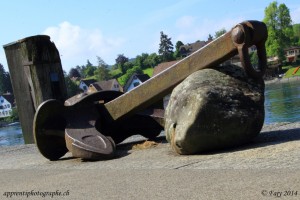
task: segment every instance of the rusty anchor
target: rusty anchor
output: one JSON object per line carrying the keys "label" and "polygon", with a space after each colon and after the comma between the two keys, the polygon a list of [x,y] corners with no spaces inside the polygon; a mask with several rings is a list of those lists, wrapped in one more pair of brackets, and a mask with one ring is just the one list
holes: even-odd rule
{"label": "rusty anchor", "polygon": [[[109,123],[103,109],[103,104],[123,94],[122,92],[112,91],[102,91],[88,95],[84,94],[78,95],[66,100],[64,104],[57,100],[51,99],[44,102],[38,107],[34,120],[34,137],[36,145],[43,156],[51,160],[57,160],[70,150],[73,156],[91,160],[104,159],[113,158],[115,150],[115,142],[118,143],[131,136],[131,135],[140,134],[147,138],[154,138],[161,133],[163,125],[161,120],[163,113],[161,109],[148,109],[135,115],[121,121],[116,122],[110,126],[109,130],[104,130],[103,123]],[[104,132],[108,135],[105,136],[100,132]],[[116,135],[108,136],[111,132]]]}
{"label": "rusty anchor", "polygon": [[[48,100],[41,104],[37,110],[34,119],[34,133],[35,141],[39,150],[43,156],[51,160],[56,160],[63,156],[67,151],[71,151],[73,156],[89,160],[95,160],[108,159],[114,157],[116,145],[131,135],[141,134],[148,138],[153,138],[157,136],[163,128],[163,111],[154,108],[146,109],[158,101],[171,92],[174,87],[195,71],[221,64],[233,56],[239,54],[242,65],[249,76],[255,79],[262,78],[266,67],[266,55],[265,44],[267,37],[267,29],[264,23],[257,21],[245,21],[235,26],[228,32],[192,54],[127,93],[123,93],[112,91],[104,91],[80,97],[73,97],[65,102],[64,106],[61,102],[54,100]],[[252,45],[256,45],[259,64],[257,68],[253,68],[250,61],[248,50]]]}

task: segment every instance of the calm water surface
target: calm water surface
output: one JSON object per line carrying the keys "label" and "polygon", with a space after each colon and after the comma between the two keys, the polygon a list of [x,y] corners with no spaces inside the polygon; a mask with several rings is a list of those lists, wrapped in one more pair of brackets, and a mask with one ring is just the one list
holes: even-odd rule
{"label": "calm water surface", "polygon": [[[300,83],[298,80],[297,82],[283,83],[278,84],[278,83],[274,84],[266,85],[265,96],[265,124],[268,124],[278,122],[293,122],[300,121]],[[17,126],[12,126],[0,128],[0,146],[9,146],[21,144],[24,144],[24,142],[20,125],[15,125]]]}
{"label": "calm water surface", "polygon": [[0,146],[9,146],[21,144],[24,144],[24,140],[23,138],[21,129],[20,125],[15,125],[13,126],[9,126],[0,128]]}
{"label": "calm water surface", "polygon": [[276,122],[293,122],[300,121],[300,84],[299,80],[294,82],[283,83],[277,84],[272,84],[266,85],[265,96],[265,124],[268,124]]}

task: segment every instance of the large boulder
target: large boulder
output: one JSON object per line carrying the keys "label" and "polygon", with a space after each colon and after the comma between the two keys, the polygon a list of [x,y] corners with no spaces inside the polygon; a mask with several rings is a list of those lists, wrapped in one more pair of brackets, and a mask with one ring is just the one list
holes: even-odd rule
{"label": "large boulder", "polygon": [[264,83],[263,79],[256,80],[247,76],[243,68],[233,65],[221,66],[211,69],[206,69],[200,70],[192,74],[176,87],[172,93],[165,114],[165,129],[166,137],[172,148],[179,154],[194,154],[243,144],[249,141],[260,133],[264,122]]}

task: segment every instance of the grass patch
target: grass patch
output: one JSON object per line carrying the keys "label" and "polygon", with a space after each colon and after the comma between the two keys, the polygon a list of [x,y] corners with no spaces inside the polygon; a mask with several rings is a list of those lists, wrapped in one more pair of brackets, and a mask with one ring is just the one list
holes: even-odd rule
{"label": "grass patch", "polygon": [[148,74],[151,78],[153,74],[153,68],[146,68],[148,69],[144,69],[143,72],[144,74]]}
{"label": "grass patch", "polygon": [[[124,86],[129,77],[126,78],[127,74],[125,74],[121,76],[117,78],[117,79],[120,84],[120,85]],[[143,74],[147,74],[151,77],[153,73],[153,68],[148,68],[143,70]]]}
{"label": "grass patch", "polygon": [[126,84],[125,79],[126,74],[123,75],[118,78],[117,79],[120,85],[123,86]]}
{"label": "grass patch", "polygon": [[296,73],[294,73],[295,71],[298,67],[294,67],[292,68],[291,68],[285,73],[284,78],[289,78],[295,76],[300,76],[300,67]]}
{"label": "grass patch", "polygon": [[82,80],[91,80],[92,79],[97,80],[96,76],[95,75],[93,76],[87,77]]}
{"label": "grass patch", "polygon": [[120,77],[122,75],[122,71],[121,73],[120,69],[116,69],[114,70],[110,70],[109,73],[111,76],[112,77]]}
{"label": "grass patch", "polygon": [[282,69],[287,70],[291,68],[293,68],[293,66],[289,65],[285,66],[282,66]]}

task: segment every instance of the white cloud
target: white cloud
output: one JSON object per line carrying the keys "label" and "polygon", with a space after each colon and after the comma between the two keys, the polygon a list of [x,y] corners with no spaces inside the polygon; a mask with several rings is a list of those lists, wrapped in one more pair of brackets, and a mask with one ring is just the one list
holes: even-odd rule
{"label": "white cloud", "polygon": [[292,11],[291,12],[291,17],[294,24],[300,23],[300,7],[298,7],[298,8]]}
{"label": "white cloud", "polygon": [[192,24],[189,24],[190,28],[189,28],[185,30],[178,30],[178,34],[175,37],[176,41],[180,40],[184,43],[190,43],[194,42],[198,40],[206,40],[207,38],[210,33],[213,37],[215,34],[215,32],[223,28],[225,28],[228,32],[235,25],[245,20],[241,17],[239,17],[235,19],[225,19],[217,21],[213,20],[204,19],[200,21],[198,21],[194,20]]}
{"label": "white cloud", "polygon": [[184,16],[180,18],[176,21],[176,26],[181,29],[189,28],[194,24],[195,18],[192,16]]}
{"label": "white cloud", "polygon": [[[100,56],[103,60],[109,63],[115,55],[111,55],[114,50],[119,48],[123,44],[124,40],[120,38],[116,38],[108,37],[104,36],[99,29],[88,30],[90,29],[84,29],[78,26],[65,21],[57,26],[53,27],[49,27],[42,33],[50,36],[52,41],[54,42],[62,56],[61,58],[63,63],[68,64],[67,68],[73,67],[76,65],[86,64],[85,63],[87,59],[96,59],[96,56]],[[81,59],[81,63],[74,63],[76,62],[80,62]]]}

